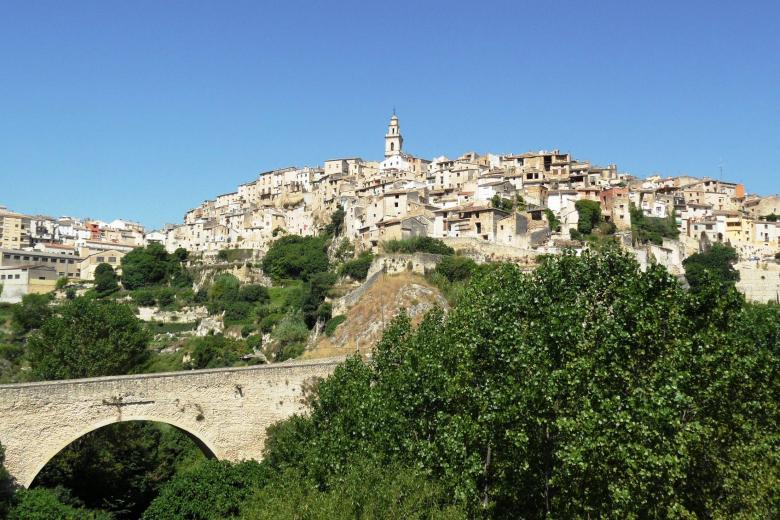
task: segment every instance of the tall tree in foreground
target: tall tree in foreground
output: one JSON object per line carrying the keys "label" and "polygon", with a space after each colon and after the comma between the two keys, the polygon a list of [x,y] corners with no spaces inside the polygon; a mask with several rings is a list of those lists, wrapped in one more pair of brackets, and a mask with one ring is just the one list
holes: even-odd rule
{"label": "tall tree in foreground", "polygon": [[58,307],[56,313],[45,320],[40,328],[28,337],[28,356],[34,376],[38,379],[61,379],[126,374],[132,371],[146,358],[149,335],[128,306],[110,301],[94,300],[82,297],[67,302]]}
{"label": "tall tree in foreground", "polygon": [[322,489],[333,489],[340,475],[362,461],[423,468],[430,477],[444,482],[452,499],[469,508],[471,516],[539,518],[777,518],[780,493],[780,306],[748,305],[734,289],[687,293],[665,269],[652,266],[642,273],[634,260],[609,247],[604,253],[550,257],[532,274],[523,274],[515,266],[504,265],[476,273],[461,304],[448,315],[432,311],[415,331],[402,316],[387,330],[370,364],[352,358],[320,385],[310,417],[293,419],[275,428],[267,442],[266,463],[281,472],[299,471]]}

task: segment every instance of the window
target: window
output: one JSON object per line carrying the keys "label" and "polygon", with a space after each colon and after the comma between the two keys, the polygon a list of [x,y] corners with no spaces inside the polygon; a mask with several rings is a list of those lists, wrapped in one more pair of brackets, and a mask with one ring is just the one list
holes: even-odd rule
{"label": "window", "polygon": [[66,259],[62,258],[59,260],[61,261],[59,262],[64,264],[66,261]]}
{"label": "window", "polygon": [[0,275],[0,279],[5,279],[6,277],[6,275]]}
{"label": "window", "polygon": [[24,255],[23,260],[30,260],[30,257],[29,256],[25,256]]}
{"label": "window", "polygon": [[97,258],[97,262],[100,262],[101,263],[105,261],[105,257],[99,256]]}
{"label": "window", "polygon": [[108,260],[109,263],[116,263],[117,260],[116,257],[109,257]]}
{"label": "window", "polygon": [[20,279],[20,274],[17,274],[13,277],[16,279]]}

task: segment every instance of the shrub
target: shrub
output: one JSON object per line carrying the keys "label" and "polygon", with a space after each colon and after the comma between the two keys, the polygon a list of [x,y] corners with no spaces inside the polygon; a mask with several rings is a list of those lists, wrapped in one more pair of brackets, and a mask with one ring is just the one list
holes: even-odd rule
{"label": "shrub", "polygon": [[259,326],[261,331],[264,333],[270,333],[283,317],[283,315],[278,313],[274,313],[264,317],[260,322]]}
{"label": "shrub", "polygon": [[465,280],[469,278],[477,267],[477,264],[470,258],[462,256],[445,256],[436,267],[436,271],[442,275],[451,282]]}
{"label": "shrub", "polygon": [[374,256],[370,251],[367,251],[362,253],[356,258],[347,262],[342,266],[341,271],[342,274],[348,276],[354,280],[361,281],[365,280],[373,260]]}
{"label": "shrub", "polygon": [[406,253],[423,252],[435,254],[446,255],[454,254],[454,249],[446,245],[443,241],[429,237],[411,237],[413,238],[398,240],[391,240],[383,244],[384,251],[391,253]]}
{"label": "shrub", "polygon": [[570,238],[573,240],[582,240],[582,233],[581,233],[575,228],[570,228]]}
{"label": "shrub", "polygon": [[223,309],[225,313],[224,318],[226,322],[237,322],[242,321],[248,318],[252,311],[252,306],[249,302],[237,301],[235,302],[230,302],[224,303]]}
{"label": "shrub", "polygon": [[331,319],[332,315],[332,304],[326,302],[319,305],[317,312],[317,317],[318,321],[322,322],[326,322]]}
{"label": "shrub", "polygon": [[271,300],[267,288],[261,285],[253,284],[240,286],[239,297],[242,301],[261,303],[267,303]]}
{"label": "shrub", "polygon": [[68,279],[65,277],[60,277],[62,278],[58,278],[55,285],[55,289],[59,290],[63,288],[68,285]]}
{"label": "shrub", "polygon": [[337,315],[328,320],[323,329],[324,334],[329,337],[333,335],[337,327],[346,320],[346,316],[342,315]]}
{"label": "shrub", "polygon": [[256,330],[256,326],[249,324],[242,326],[241,332],[241,336],[245,338],[249,336]]}
{"label": "shrub", "polygon": [[630,213],[631,221],[632,236],[635,241],[641,243],[646,243],[650,242],[658,245],[662,244],[663,238],[677,239],[679,235],[679,230],[676,223],[676,219],[671,215],[665,218],[651,217],[644,215],[642,210],[631,204],[629,209]]}
{"label": "shrub", "polygon": [[247,348],[253,351],[259,351],[262,347],[262,336],[258,334],[254,334],[246,338],[246,344]]}
{"label": "shrub", "polygon": [[288,235],[274,241],[262,262],[263,271],[277,281],[284,279],[308,280],[315,273],[327,271],[329,266],[328,258],[325,250],[326,246],[325,240],[320,237],[303,237],[296,235]]}
{"label": "shrub", "polygon": [[155,291],[148,289],[139,289],[132,292],[131,295],[132,300],[138,305],[147,307],[156,305],[156,298]]}
{"label": "shrub", "polygon": [[65,292],[66,299],[71,300],[75,299],[77,293],[76,289],[72,287],[68,287]]}
{"label": "shrub", "polygon": [[208,291],[209,300],[212,302],[236,302],[239,298],[239,292],[240,282],[234,275],[226,273],[217,276]]}
{"label": "shrub", "polygon": [[581,234],[586,235],[591,233],[594,227],[598,225],[601,220],[601,210],[600,205],[598,202],[585,199],[583,199],[576,201],[575,206],[578,213],[578,220],[577,229]]}
{"label": "shrub", "polygon": [[173,305],[175,301],[176,297],[175,291],[169,288],[162,288],[157,291],[157,302],[160,308],[167,308]]}
{"label": "shrub", "polygon": [[549,225],[552,232],[556,232],[560,231],[560,222],[555,215],[553,211],[548,208],[544,210],[544,212]]}
{"label": "shrub", "polygon": [[693,291],[699,291],[710,285],[713,281],[724,288],[732,286],[739,280],[739,271],[735,270],[733,265],[738,259],[738,255],[732,247],[718,243],[715,243],[708,251],[691,255],[683,261],[686,279]]}

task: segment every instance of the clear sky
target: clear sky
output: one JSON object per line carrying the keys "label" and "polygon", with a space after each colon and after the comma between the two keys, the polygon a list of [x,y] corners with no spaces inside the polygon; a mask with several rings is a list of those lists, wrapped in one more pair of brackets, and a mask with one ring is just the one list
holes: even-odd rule
{"label": "clear sky", "polygon": [[383,137],[393,106],[397,108],[407,151],[419,156],[458,155],[467,151],[504,153],[557,148],[598,164],[617,163],[620,169],[638,176],[683,174],[718,177],[722,165],[725,179],[745,182],[749,192],[777,193],[780,161],[780,3],[776,1],[539,1],[535,2],[385,1],[324,2],[278,1],[75,1],[0,0],[0,203],[20,212],[135,219],[151,227],[182,220],[184,211],[255,178],[258,172],[290,165],[316,165],[331,157],[382,158]]}

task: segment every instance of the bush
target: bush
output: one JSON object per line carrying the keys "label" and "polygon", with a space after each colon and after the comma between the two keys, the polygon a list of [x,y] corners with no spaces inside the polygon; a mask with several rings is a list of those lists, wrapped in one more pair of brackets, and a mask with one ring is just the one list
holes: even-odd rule
{"label": "bush", "polygon": [[192,368],[198,369],[227,367],[232,366],[237,363],[242,355],[249,353],[244,342],[230,338],[227,338],[222,335],[209,335],[199,338],[192,339],[191,343],[194,347],[192,351],[190,364]]}
{"label": "bush", "polygon": [[240,286],[239,294],[239,298],[243,301],[257,303],[268,303],[270,299],[269,293],[267,288],[261,285],[253,284]]}
{"label": "bush", "polygon": [[212,520],[237,517],[242,503],[258,490],[266,482],[266,472],[260,464],[254,461],[247,461],[236,464],[225,461],[207,460],[190,471],[179,473],[164,486],[161,492],[144,514],[143,520],[175,520],[179,519],[200,520]]}
{"label": "bush", "polygon": [[275,313],[264,317],[260,322],[259,326],[261,331],[264,333],[271,333],[274,328],[279,322],[283,318],[283,314]]}
{"label": "bush", "polygon": [[28,294],[23,297],[21,302],[13,306],[11,314],[12,318],[12,327],[17,334],[23,334],[42,326],[45,321],[50,317],[53,311],[49,305],[51,301],[51,296],[44,294]]}
{"label": "bush", "polygon": [[284,279],[307,280],[316,273],[327,271],[329,266],[325,240],[320,237],[303,237],[296,235],[288,235],[274,241],[262,261],[262,270],[276,281]]}
{"label": "bush", "polygon": [[247,348],[253,351],[258,351],[262,348],[263,340],[261,335],[256,334],[249,336],[246,340],[246,344]]}
{"label": "bush", "polygon": [[169,288],[162,288],[157,291],[157,302],[160,308],[167,308],[171,306],[175,303],[176,297],[175,291]]}
{"label": "bush", "polygon": [[598,226],[598,230],[599,234],[604,235],[610,235],[614,234],[617,230],[616,225],[612,222],[601,222]]}
{"label": "bush", "polygon": [[364,281],[366,278],[371,265],[373,261],[374,255],[369,251],[365,251],[356,258],[345,263],[341,269],[341,274],[348,276],[354,280],[359,281]]}
{"label": "bush", "polygon": [[739,280],[739,272],[732,266],[738,259],[738,255],[732,247],[718,243],[715,243],[708,251],[691,255],[682,262],[685,270],[685,277],[693,291],[699,291],[714,283],[724,288],[731,287]]}
{"label": "bush", "polygon": [[323,329],[324,334],[329,337],[333,335],[337,327],[342,323],[346,321],[346,316],[342,315],[337,315],[328,320]]}
{"label": "bush", "polygon": [[592,231],[602,220],[600,204],[595,201],[584,199],[582,199],[575,202],[575,207],[578,213],[578,220],[577,229],[581,234],[586,235],[590,234]]}
{"label": "bush", "polygon": [[272,332],[272,337],[277,343],[274,360],[279,362],[300,356],[303,352],[309,336],[309,331],[305,323],[298,314],[286,315],[277,325]]}
{"label": "bush", "polygon": [[630,213],[632,233],[633,240],[639,243],[646,243],[650,242],[657,245],[662,245],[663,238],[676,239],[679,237],[679,230],[676,223],[676,219],[671,215],[665,218],[650,217],[645,215],[642,210],[631,204],[629,209]]}
{"label": "bush", "polygon": [[156,294],[154,290],[148,289],[139,289],[131,292],[131,299],[139,306],[150,307],[156,305]]}
{"label": "bush", "polygon": [[560,222],[555,215],[553,211],[548,208],[544,210],[544,212],[550,228],[552,232],[556,232],[560,231],[561,225],[560,227]]}
{"label": "bush", "polygon": [[332,315],[332,304],[325,302],[320,305],[317,310],[317,320],[321,322],[326,322],[331,319]]}
{"label": "bush", "polygon": [[239,292],[240,282],[234,275],[227,273],[217,276],[208,291],[208,297],[211,302],[236,302],[239,298]]}
{"label": "bush", "polygon": [[408,254],[418,252],[423,252],[444,255],[450,255],[454,254],[454,249],[446,245],[443,241],[429,237],[413,237],[413,238],[398,240],[391,240],[383,244],[383,249],[389,253],[404,253]]}
{"label": "bush", "polygon": [[244,339],[245,338],[249,336],[254,332],[255,332],[256,328],[254,325],[248,324],[244,325],[241,329],[241,335]]}
{"label": "bush", "polygon": [[581,233],[575,228],[570,228],[570,239],[579,241],[583,239],[582,233]]}
{"label": "bush", "polygon": [[461,281],[470,278],[478,265],[470,258],[462,256],[445,256],[436,267],[436,271],[445,277],[449,282]]}
{"label": "bush", "polygon": [[77,293],[76,289],[72,287],[68,287],[65,292],[65,296],[67,300],[72,300],[76,298],[77,294]]}
{"label": "bush", "polygon": [[252,310],[252,306],[249,302],[237,301],[235,302],[231,302],[225,303],[223,309],[225,313],[224,318],[225,322],[239,322],[248,318],[251,314]]}
{"label": "bush", "polygon": [[67,286],[69,281],[66,277],[60,277],[62,278],[58,278],[55,285],[55,290],[59,290]]}

